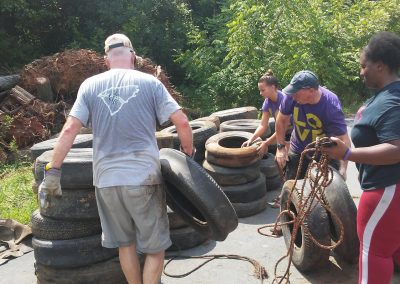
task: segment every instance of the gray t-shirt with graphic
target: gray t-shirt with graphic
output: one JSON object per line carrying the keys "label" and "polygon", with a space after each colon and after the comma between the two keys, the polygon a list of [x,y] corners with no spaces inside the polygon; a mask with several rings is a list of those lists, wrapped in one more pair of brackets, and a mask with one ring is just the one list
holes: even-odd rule
{"label": "gray t-shirt with graphic", "polygon": [[180,108],[161,82],[153,76],[135,70],[125,69],[113,69],[89,78],[82,83],[78,92],[77,98],[69,115],[79,119],[86,126],[91,125],[93,132],[93,182],[96,187],[101,187],[132,185],[147,185],[158,184],[162,182],[159,158],[159,152],[155,135],[157,119],[160,124],[164,124],[174,112]]}

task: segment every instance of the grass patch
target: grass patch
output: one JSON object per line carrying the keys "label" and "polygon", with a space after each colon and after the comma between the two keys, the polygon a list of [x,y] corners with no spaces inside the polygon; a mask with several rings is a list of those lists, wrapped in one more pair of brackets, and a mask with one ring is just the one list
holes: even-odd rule
{"label": "grass patch", "polygon": [[38,208],[36,197],[32,190],[33,173],[32,170],[32,163],[17,163],[13,164],[0,166],[0,218],[13,219],[24,224],[29,224],[31,215],[34,210]]}

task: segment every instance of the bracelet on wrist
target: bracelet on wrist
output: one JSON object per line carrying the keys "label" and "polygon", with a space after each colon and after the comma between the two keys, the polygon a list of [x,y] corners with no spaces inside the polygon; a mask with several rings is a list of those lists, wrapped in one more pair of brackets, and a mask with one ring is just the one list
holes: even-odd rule
{"label": "bracelet on wrist", "polygon": [[351,147],[347,148],[347,149],[342,159],[343,161],[347,161],[352,152],[350,148]]}

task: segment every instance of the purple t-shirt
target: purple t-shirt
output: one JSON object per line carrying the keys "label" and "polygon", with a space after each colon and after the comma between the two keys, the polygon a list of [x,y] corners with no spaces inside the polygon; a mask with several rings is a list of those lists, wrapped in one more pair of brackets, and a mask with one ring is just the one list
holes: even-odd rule
{"label": "purple t-shirt", "polygon": [[275,122],[279,109],[280,105],[282,101],[285,96],[282,92],[278,90],[277,93],[277,100],[278,101],[274,102],[268,98],[264,100],[262,107],[262,111],[264,112],[268,112],[270,116],[275,118]]}
{"label": "purple t-shirt", "polygon": [[322,94],[320,101],[316,104],[306,104],[302,105],[297,103],[292,96],[285,96],[280,107],[280,112],[285,115],[292,115],[293,123],[294,127],[291,136],[291,143],[290,147],[293,152],[300,154],[308,144],[316,140],[317,137],[332,136],[339,136],[347,133],[347,128],[340,102],[337,96],[326,88],[320,87],[320,90]]}

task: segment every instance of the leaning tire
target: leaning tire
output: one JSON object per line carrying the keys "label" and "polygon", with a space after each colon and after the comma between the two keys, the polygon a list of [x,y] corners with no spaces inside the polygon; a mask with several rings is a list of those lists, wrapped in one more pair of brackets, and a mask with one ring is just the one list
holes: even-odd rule
{"label": "leaning tire", "polygon": [[[343,242],[336,247],[333,251],[347,262],[354,263],[358,260],[359,252],[359,240],[357,234],[357,208],[349,192],[347,185],[337,170],[330,166],[329,166],[333,174],[332,182],[325,188],[323,199],[325,203],[337,216],[342,222],[344,229],[344,237]],[[340,226],[334,218],[332,218],[331,214],[327,211],[330,227],[330,233],[332,241],[336,243],[340,237]],[[311,173],[311,179],[314,179],[316,175],[316,170],[314,167]]]}
{"label": "leaning tire", "polygon": [[101,262],[86,266],[71,268],[54,268],[39,263],[35,263],[35,270],[37,277],[37,284],[85,284],[89,283],[104,284],[126,284],[127,282],[122,270],[118,257],[114,257],[114,258]]}
{"label": "leaning tire", "polygon": [[202,166],[214,179],[220,186],[225,186],[246,184],[255,180],[260,177],[259,164],[257,163],[244,167],[236,168],[229,168],[216,165],[210,163],[206,160],[204,160]]}
{"label": "leaning tire", "polygon": [[167,207],[167,214],[169,222],[169,228],[172,229],[177,229],[182,228],[187,226],[187,224],[179,214],[175,212],[168,206]]}
{"label": "leaning tire", "polygon": [[40,239],[55,240],[60,240],[78,238],[84,237],[96,234],[101,233],[101,225],[99,219],[86,220],[82,219],[72,221],[66,220],[58,220],[46,217],[40,214],[39,210],[35,210],[31,217],[31,222],[32,232],[35,237]]}
{"label": "leaning tire", "polygon": [[[309,214],[305,219],[303,224],[298,230],[295,237],[293,249],[292,261],[298,270],[304,272],[312,270],[327,263],[329,256],[329,250],[321,248],[312,241],[309,235],[305,234],[303,225],[307,224],[309,231],[317,241],[324,245],[330,245],[329,225],[328,217],[324,208],[318,203],[315,200],[311,205],[312,209]],[[296,188],[290,197],[291,190],[294,184],[294,180],[289,180],[284,185],[282,190],[281,207],[281,211],[286,209],[288,201],[289,205],[288,211],[289,209],[296,216],[299,209],[300,201],[300,194]],[[289,224],[287,225],[282,225],[282,231],[287,248],[289,248],[293,229],[293,224]],[[283,214],[280,219],[282,223],[294,220],[287,214]],[[309,183],[305,185],[303,199],[310,193]],[[298,184],[302,184],[303,180],[298,180]]]}
{"label": "leaning tire", "polygon": [[117,249],[111,249],[102,247],[101,242],[101,234],[91,236],[67,240],[51,240],[39,239],[35,237],[32,238],[32,246],[33,244],[35,258],[38,263],[48,266],[58,268],[71,268],[89,265],[107,260],[119,254]]}
{"label": "leaning tire", "polygon": [[256,119],[258,115],[258,109],[254,107],[249,106],[245,107],[242,107],[224,110],[218,111],[211,114],[210,116],[215,116],[219,118],[220,123],[222,123],[229,120],[240,119]]}
{"label": "leaning tire", "polygon": [[231,131],[229,132],[225,132],[219,133],[211,137],[207,140],[205,145],[206,151],[206,160],[211,163],[216,165],[228,167],[245,167],[257,162],[263,157],[257,152],[258,142],[262,141],[258,137],[251,146],[242,148],[241,145],[253,135],[249,132],[237,131]]}
{"label": "leaning tire", "polygon": [[[237,131],[242,131],[249,132],[253,134],[260,124],[262,120],[254,119],[238,119],[234,120],[231,120],[221,123],[220,128],[220,132]],[[268,128],[266,132],[261,136],[261,139],[265,140],[266,138],[270,136],[270,129]]]}
{"label": "leaning tire", "polygon": [[[93,148],[83,148],[81,149],[71,149],[64,160],[61,169],[62,170],[61,181],[60,181],[62,189],[83,189],[94,188],[93,183],[93,171],[92,167],[93,159]],[[44,166],[49,162],[50,162],[54,151],[46,151],[36,159],[34,169],[34,176],[37,183],[40,184],[43,179],[44,175]]]}
{"label": "leaning tire", "polygon": [[[35,144],[30,148],[31,154],[32,159],[34,160],[46,151],[53,150],[58,138],[54,138],[52,139],[46,140],[39,143]],[[91,134],[78,134],[75,139],[72,145],[72,148],[90,148],[92,147],[93,139],[93,135]]]}
{"label": "leaning tire", "polygon": [[203,234],[215,240],[221,241],[225,239],[229,233],[233,231],[238,225],[238,220],[234,210],[228,199],[216,182],[206,172],[201,166],[181,152],[173,149],[169,149],[165,148],[160,150],[160,159],[162,172],[166,185],[167,203],[175,212],[179,213],[188,224]]}

